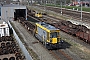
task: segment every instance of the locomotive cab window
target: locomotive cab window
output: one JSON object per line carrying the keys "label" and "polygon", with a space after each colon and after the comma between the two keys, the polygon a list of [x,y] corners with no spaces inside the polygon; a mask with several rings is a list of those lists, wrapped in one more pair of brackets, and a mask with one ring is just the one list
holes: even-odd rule
{"label": "locomotive cab window", "polygon": [[50,38],[56,38],[57,37],[59,33],[57,32],[51,32],[50,34]]}

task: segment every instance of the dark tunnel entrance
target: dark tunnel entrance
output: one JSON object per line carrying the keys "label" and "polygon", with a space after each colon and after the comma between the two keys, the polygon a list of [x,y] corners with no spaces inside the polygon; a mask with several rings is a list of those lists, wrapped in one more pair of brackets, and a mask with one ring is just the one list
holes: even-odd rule
{"label": "dark tunnel entrance", "polygon": [[26,9],[15,9],[14,16],[14,20],[17,20],[18,17],[22,17],[26,18]]}

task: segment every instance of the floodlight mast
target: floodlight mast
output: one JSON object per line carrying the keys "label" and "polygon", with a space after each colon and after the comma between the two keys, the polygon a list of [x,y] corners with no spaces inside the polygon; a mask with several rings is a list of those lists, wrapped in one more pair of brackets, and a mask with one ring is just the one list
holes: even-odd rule
{"label": "floodlight mast", "polygon": [[61,3],[61,16],[62,14],[62,0],[61,1],[60,5]]}
{"label": "floodlight mast", "polygon": [[82,19],[82,1],[80,1],[81,7],[81,21]]}

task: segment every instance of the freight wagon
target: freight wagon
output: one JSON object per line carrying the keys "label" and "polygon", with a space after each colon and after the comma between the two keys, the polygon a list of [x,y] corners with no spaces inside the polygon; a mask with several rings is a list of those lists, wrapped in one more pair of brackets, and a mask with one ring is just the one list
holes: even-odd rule
{"label": "freight wagon", "polygon": [[39,22],[37,23],[36,23],[35,36],[37,39],[38,37],[38,40],[44,44],[47,49],[57,49],[62,47],[62,44],[63,42],[64,41],[60,40],[60,30],[56,28],[55,27],[48,24],[44,22]]}

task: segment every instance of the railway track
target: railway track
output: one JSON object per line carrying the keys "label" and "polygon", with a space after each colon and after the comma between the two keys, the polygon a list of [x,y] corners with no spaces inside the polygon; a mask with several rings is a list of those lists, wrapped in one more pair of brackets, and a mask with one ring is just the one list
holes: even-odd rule
{"label": "railway track", "polygon": [[[68,21],[63,21],[64,20],[57,19],[53,17],[50,17],[50,16],[44,16],[44,18],[37,18],[32,15],[34,18],[37,19],[38,21],[43,21],[52,25],[53,25],[61,30],[71,35],[74,35],[86,42],[89,43],[90,41],[89,41],[89,35],[88,34],[90,33],[90,31],[85,26],[78,26],[71,23],[71,22]],[[20,21],[19,22],[22,23],[27,29],[32,31],[34,28],[33,29],[31,27],[33,27],[30,23],[28,24],[28,22],[23,22],[23,19],[20,18]],[[54,51],[51,51],[51,53],[56,56],[55,58],[57,58],[57,60],[63,59],[62,58],[60,58],[60,56],[57,56],[60,55],[61,53],[57,53],[57,52],[61,52],[59,50],[57,50],[56,51],[54,50]],[[72,60],[72,58],[68,57],[68,55],[66,54],[66,59],[65,60]],[[78,32],[80,32],[80,33],[77,33],[77,35],[75,34],[76,33],[76,29],[80,28],[80,31],[77,30]],[[85,38],[84,36],[86,34],[86,36],[88,35],[88,37]],[[81,31],[82,30],[85,28],[85,30],[84,31]],[[65,53],[62,53],[62,54],[65,54]],[[28,26],[30,24],[30,26]],[[74,29],[72,27],[74,27]],[[88,39],[88,42],[87,39]],[[61,25],[63,25],[61,26]],[[86,31],[88,31],[86,32]],[[87,33],[87,32],[89,32]],[[86,33],[84,34],[84,33]],[[80,35],[80,34],[82,34]],[[84,38],[84,39],[83,39]],[[65,56],[64,57],[65,57]]]}
{"label": "railway track", "polygon": [[[60,23],[60,19],[56,19],[57,18],[51,17],[46,15],[45,19],[43,20],[43,18],[40,19],[40,18],[36,18],[36,19],[38,19],[38,21],[44,21],[45,22],[53,25],[56,26],[57,28],[60,28],[61,27],[60,25],[62,25],[63,23],[64,27],[61,28],[60,30],[61,30],[69,34],[72,35],[70,32],[72,31],[72,33],[77,33],[71,28],[70,27],[74,27],[75,28],[75,26],[78,28],[80,28],[82,30],[85,29],[85,31],[82,31],[82,32],[79,31],[81,33],[77,34],[77,37],[84,41],[87,42],[86,39],[83,39],[84,38],[84,35],[82,34],[82,32],[84,33],[86,33],[87,35],[86,36],[88,35],[88,37],[85,37],[89,39],[89,35],[88,34],[89,34],[89,30],[87,30],[87,28],[85,26],[81,25],[77,27],[77,25],[73,25],[73,24],[71,24],[71,22],[68,22],[68,21],[66,22],[66,21],[62,21],[62,18]],[[58,56],[58,54],[56,54],[56,52],[55,51],[51,51],[52,55],[57,55],[55,57],[58,60],[62,59]],[[65,27],[66,24],[68,27]],[[82,35],[80,36],[80,34]],[[77,30],[77,29],[74,29]],[[84,32],[87,31],[87,32]],[[46,18],[46,17],[48,17]],[[71,29],[69,30],[69,29]],[[35,18],[35,17],[34,17]],[[53,19],[54,18],[54,19]],[[65,23],[65,24],[64,23]],[[70,24],[70,25],[69,25]],[[84,28],[85,27],[85,28]],[[88,33],[88,34],[87,34]],[[89,43],[89,42],[88,42]],[[72,59],[72,58],[71,58]],[[69,60],[69,59],[68,60]]]}
{"label": "railway track", "polygon": [[[58,60],[73,60],[70,56],[63,51],[59,50],[49,50],[52,55]],[[35,27],[33,24],[28,21],[26,21],[22,18],[19,18],[18,21],[20,23],[30,32],[32,33]],[[39,42],[33,42],[33,44],[37,43]],[[44,48],[45,48],[45,47],[44,46]]]}
{"label": "railway track", "polygon": [[[46,16],[44,20],[43,19],[42,17],[41,19],[33,17],[39,21],[44,21],[45,22],[51,24],[55,26],[55,24],[58,29],[59,27],[61,26],[57,24],[60,24],[60,19],[58,20],[54,19],[56,18],[52,19],[54,18],[49,16],[49,17]],[[20,18],[20,21],[19,22],[21,23],[25,26],[27,24],[23,24],[25,22],[23,22],[24,20]],[[64,25],[69,25],[65,22],[64,21],[62,22],[66,24]],[[57,57],[59,60],[60,58],[61,57]],[[28,29],[28,24],[26,27]],[[34,30],[31,28],[31,29],[29,28],[30,30]],[[34,27],[31,25],[29,27],[32,26],[30,27]],[[81,38],[83,37],[78,37]],[[55,54],[57,53],[53,53]],[[46,19],[46,17],[47,17],[47,18]],[[51,19],[50,20],[50,18],[51,18]],[[22,20],[22,21],[21,22],[21,20]],[[71,23],[71,25],[72,25],[72,24]],[[65,29],[66,29],[66,28],[65,27]],[[64,29],[63,30],[64,32]],[[82,38],[82,40],[83,40],[83,39]],[[57,56],[58,55],[56,55],[56,56]],[[56,57],[55,57],[55,58],[56,58]]]}
{"label": "railway track", "polygon": [[[58,19],[59,18],[51,17],[51,16],[47,16],[47,15],[43,16],[43,18],[37,18],[35,17],[36,19],[38,19],[38,21],[44,21],[44,22],[48,23],[56,27],[57,28],[71,35],[75,36],[84,41],[90,44],[90,29],[88,29],[87,27],[84,26],[84,25],[76,25],[70,22],[70,21],[65,21],[66,20]],[[33,17],[34,17],[34,16]]]}
{"label": "railway track", "polygon": [[60,50],[50,50],[51,54],[58,60],[73,60],[70,56],[63,51],[59,49]]}
{"label": "railway track", "polygon": [[[77,20],[81,20],[81,12],[80,11],[76,11],[63,8],[62,10],[62,14],[65,15],[69,16],[67,17],[72,17],[72,18]],[[89,20],[90,18],[90,15],[89,17],[90,13],[84,12],[82,12],[82,17],[84,18],[82,18],[84,22],[89,22],[90,22]],[[57,13],[61,13],[61,9],[59,8],[52,7],[48,6],[50,7],[46,7],[46,10],[50,10],[56,12]],[[42,6],[38,6],[42,9],[44,9],[44,7]]]}

